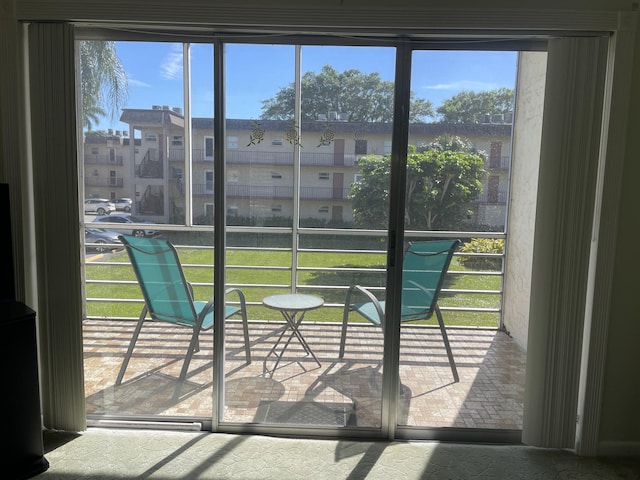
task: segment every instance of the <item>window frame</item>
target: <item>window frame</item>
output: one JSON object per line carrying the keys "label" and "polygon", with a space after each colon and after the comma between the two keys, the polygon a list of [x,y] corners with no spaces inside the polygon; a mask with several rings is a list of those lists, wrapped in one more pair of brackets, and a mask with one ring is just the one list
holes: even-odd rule
{"label": "window frame", "polygon": [[[626,120],[621,119],[622,115],[620,115],[620,118],[618,118],[608,124],[608,132],[605,132],[610,134],[612,138],[614,137],[618,139],[625,139],[624,134],[621,133],[616,136],[612,134],[615,132],[614,127],[619,129],[618,131],[625,131],[625,129],[620,129],[621,124],[622,126]],[[630,41],[628,36],[623,36],[622,39],[627,41],[627,43],[622,45],[622,47],[617,47],[622,49],[622,54],[627,53],[630,49],[629,45]],[[605,205],[608,207],[606,213],[610,214],[612,211],[616,211],[617,207],[617,204],[611,205],[610,202]],[[622,82],[626,78],[630,76],[629,68],[625,70],[623,67],[622,71],[623,71],[622,77],[623,75]],[[615,155],[620,152],[621,146],[616,151],[615,148],[610,145],[606,146],[612,150],[611,154]],[[60,198],[63,204],[69,203],[70,198]],[[623,102],[620,101],[622,94],[614,96],[616,101],[617,99],[622,106]],[[614,169],[617,168],[620,170],[621,161],[619,160],[613,167]],[[614,189],[610,183],[607,184],[608,187],[607,192],[613,191]],[[25,7],[24,3],[29,4],[29,2],[24,2],[20,7],[24,12]],[[609,31],[616,31],[617,23],[616,26],[612,26]],[[599,31],[598,25],[592,29],[595,31]],[[71,10],[69,10],[69,18],[72,18]],[[565,22],[570,22],[570,18],[565,18]],[[43,254],[46,258],[46,252],[47,254],[46,248]],[[613,81],[618,80],[618,78],[614,76]],[[38,15],[35,15],[34,17],[37,21]],[[43,50],[46,50],[45,46],[40,48]],[[73,203],[73,197],[71,197],[71,203]],[[36,204],[40,205],[40,202],[36,202]],[[604,302],[606,306],[609,302]],[[616,218],[616,215],[610,216]],[[617,60],[616,62],[617,65],[624,65],[622,64],[617,64]],[[598,279],[596,277],[596,284]],[[539,18],[538,21],[542,21]],[[626,32],[623,30],[623,34]],[[623,143],[620,145],[624,145],[624,141]],[[596,288],[595,291],[599,291]],[[170,16],[166,18],[171,18]],[[74,143],[71,142],[70,145]],[[606,215],[602,217],[607,217]],[[77,198],[74,199],[77,201]],[[26,8],[28,9],[28,5]],[[610,18],[606,16],[606,14],[605,17]],[[614,47],[614,51],[615,49],[616,47]],[[46,318],[44,321],[46,322]],[[51,8],[53,7],[48,7]],[[64,6],[63,9],[64,11]],[[622,92],[625,93],[627,92]],[[613,143],[615,142],[610,142]],[[607,225],[602,225],[605,226]],[[610,236],[609,239],[610,241]],[[607,242],[602,242],[605,243]],[[46,309],[45,310],[46,313]]]}

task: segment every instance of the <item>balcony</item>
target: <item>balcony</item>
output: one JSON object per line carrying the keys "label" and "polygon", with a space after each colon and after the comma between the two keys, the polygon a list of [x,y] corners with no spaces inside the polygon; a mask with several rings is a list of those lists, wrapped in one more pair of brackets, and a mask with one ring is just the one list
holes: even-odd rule
{"label": "balcony", "polygon": [[[226,194],[228,198],[262,198],[285,199],[293,199],[293,186],[263,185],[256,185],[228,183],[226,187]],[[351,188],[317,187],[303,187],[300,188],[300,198],[304,200],[347,200]],[[193,195],[213,195],[213,186],[204,184],[193,184]]]}
{"label": "balcony", "polygon": [[[284,405],[296,409],[348,406],[350,414],[340,426],[380,427],[381,410],[383,337],[380,329],[351,317],[344,356],[339,358],[342,307],[347,286],[357,279],[379,292],[384,292],[384,251],[361,250],[354,238],[365,233],[303,230],[305,248],[295,251],[285,244],[281,247],[247,246],[252,235],[263,240],[271,234],[273,243],[291,234],[253,228],[229,227],[227,257],[227,283],[242,289],[247,297],[252,363],[245,363],[241,323],[227,319],[225,330],[225,397],[224,422],[273,423],[265,415],[265,405]],[[513,339],[499,328],[502,297],[501,271],[478,271],[461,268],[456,255],[440,302],[461,381],[454,382],[439,330],[432,324],[406,324],[401,327],[399,424],[410,426],[520,430],[522,426],[526,353]],[[117,251],[105,257],[87,258],[87,318],[83,321],[87,413],[91,421],[107,416],[212,417],[213,341],[211,331],[200,334],[200,351],[195,354],[179,399],[172,398],[189,337],[188,329],[146,322],[121,386],[114,385],[143,302],[136,282],[121,272],[129,266],[125,252]],[[319,295],[325,299],[325,306],[309,313],[299,328],[320,362],[319,366],[294,339],[276,369],[268,354],[285,325],[279,313],[262,306],[264,295],[294,291]],[[185,245],[178,247],[187,278],[193,283],[197,298],[211,295],[213,270],[210,262],[201,259],[212,258],[212,247]],[[309,245],[322,236],[342,236],[352,250],[327,249]],[[468,286],[476,278],[487,278],[489,286],[481,289]],[[309,424],[335,425],[325,418],[315,417]],[[296,255],[296,272],[292,271],[291,255]]]}
{"label": "balcony", "polygon": [[85,153],[83,158],[85,165],[112,165],[123,166],[123,155],[107,155],[91,154]]}
{"label": "balcony", "polygon": [[[340,325],[311,322],[301,324],[301,331],[319,359],[320,367],[293,341],[272,377],[265,374],[266,356],[284,325],[280,322],[251,319],[249,328],[253,360],[248,366],[244,360],[241,325],[227,320],[226,334],[225,397],[224,421],[249,423],[260,419],[261,407],[266,402],[285,401],[302,406],[306,403],[354,405],[355,416],[349,419],[350,426],[378,427],[380,420],[382,337],[379,329],[363,325],[351,326],[344,359],[338,359]],[[438,330],[430,327],[406,326],[402,329],[400,368],[401,385],[399,423],[412,426],[500,429],[521,429],[524,394],[525,353],[505,333],[491,329],[448,328],[448,332],[460,376],[460,382],[453,382]],[[184,329],[149,324],[143,329],[122,384],[114,386],[135,323],[108,319],[88,319],[84,321],[85,389],[88,418],[98,418],[103,415],[155,415],[166,418],[186,415],[210,419],[212,410],[213,346],[211,334],[205,332],[200,337],[200,350],[192,359],[186,384],[179,399],[172,399],[189,338]]]}
{"label": "balcony", "polygon": [[490,192],[485,191],[478,196],[475,201],[476,203],[495,204],[506,205],[508,197],[508,192],[504,191]]}
{"label": "balcony", "polygon": [[[293,165],[293,151],[267,151],[237,149],[229,149],[226,153],[226,158],[227,164],[232,165],[237,164],[274,166],[279,165]],[[357,166],[357,155],[351,154],[334,155],[333,151],[316,153],[301,152],[301,166],[341,166],[352,167]],[[211,155],[206,155],[204,149],[192,149],[192,158],[193,162],[202,163],[212,163],[215,158]],[[179,149],[171,148],[168,157],[170,161],[180,162],[184,162],[184,149]]]}
{"label": "balcony", "polygon": [[495,157],[491,157],[489,158],[487,167],[491,170],[509,170],[511,167],[511,156],[499,156]]}
{"label": "balcony", "polygon": [[84,180],[85,186],[90,187],[123,187],[123,178],[111,177],[90,176],[85,176]]}

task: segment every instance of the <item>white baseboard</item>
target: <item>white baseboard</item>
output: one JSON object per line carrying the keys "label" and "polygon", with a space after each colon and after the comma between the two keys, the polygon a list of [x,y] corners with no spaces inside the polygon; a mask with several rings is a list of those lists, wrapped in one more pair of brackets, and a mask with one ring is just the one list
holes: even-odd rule
{"label": "white baseboard", "polygon": [[598,456],[627,457],[635,456],[640,457],[640,441],[631,442],[615,441],[605,441],[603,442],[599,442],[597,450],[598,450]]}

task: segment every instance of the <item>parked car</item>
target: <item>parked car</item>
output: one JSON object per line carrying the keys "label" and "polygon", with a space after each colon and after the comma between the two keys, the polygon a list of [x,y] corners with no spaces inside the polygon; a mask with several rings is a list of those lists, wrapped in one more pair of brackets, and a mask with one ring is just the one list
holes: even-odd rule
{"label": "parked car", "polygon": [[[115,214],[99,216],[95,218],[95,222],[119,224],[119,225],[126,224],[147,224],[152,225],[152,223],[131,215],[128,213],[113,213]],[[151,229],[129,228],[118,228],[116,225],[112,225],[104,228],[126,235],[153,237],[160,233],[156,230]]]}
{"label": "parked car", "polygon": [[118,211],[130,212],[131,211],[132,203],[132,199],[130,198],[118,198],[113,200],[114,206],[115,204],[115,209]]}
{"label": "parked car", "polygon": [[115,211],[116,209],[115,205],[108,199],[96,198],[85,199],[84,206],[84,214],[95,213],[99,215],[103,215],[111,213]]}
{"label": "parked car", "polygon": [[118,236],[121,235],[117,232],[93,227],[85,227],[85,243],[87,251],[91,250],[100,253],[119,247],[122,248],[122,243]]}

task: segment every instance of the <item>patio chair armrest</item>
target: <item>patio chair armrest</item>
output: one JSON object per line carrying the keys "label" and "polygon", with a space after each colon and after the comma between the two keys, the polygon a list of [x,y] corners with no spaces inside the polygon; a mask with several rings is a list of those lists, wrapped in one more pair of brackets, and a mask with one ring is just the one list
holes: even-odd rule
{"label": "patio chair armrest", "polygon": [[[230,288],[225,291],[225,296],[231,293],[237,293],[239,298],[239,302],[242,310],[245,311],[246,309],[246,302],[244,294],[240,289],[236,288]],[[215,299],[211,298],[204,307],[202,311],[207,312],[213,308],[214,300]],[[188,285],[192,288],[190,284]]]}
{"label": "patio chair armrest", "polygon": [[358,292],[366,296],[369,301],[373,304],[381,320],[382,324],[384,324],[384,312],[380,303],[373,293],[366,289],[366,288],[359,285],[353,285],[348,288],[345,304],[345,311],[350,308],[351,302],[351,298],[354,292]]}
{"label": "patio chair armrest", "polygon": [[232,287],[234,288],[229,288],[225,291],[225,295],[227,295],[231,293],[235,293],[238,295],[241,308],[244,310],[246,307],[246,302],[244,293],[238,288]]}

